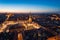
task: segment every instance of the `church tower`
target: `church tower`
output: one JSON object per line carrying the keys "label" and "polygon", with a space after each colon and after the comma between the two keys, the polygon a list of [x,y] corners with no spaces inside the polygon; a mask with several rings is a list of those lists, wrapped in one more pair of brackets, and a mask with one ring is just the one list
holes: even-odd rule
{"label": "church tower", "polygon": [[32,21],[32,16],[30,11],[28,22],[29,21],[30,24]]}

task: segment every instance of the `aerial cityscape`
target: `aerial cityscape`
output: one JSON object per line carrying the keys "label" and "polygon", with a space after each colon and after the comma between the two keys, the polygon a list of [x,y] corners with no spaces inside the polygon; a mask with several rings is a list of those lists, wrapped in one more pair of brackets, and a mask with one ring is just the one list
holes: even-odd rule
{"label": "aerial cityscape", "polygon": [[60,0],[0,0],[0,40],[60,40]]}
{"label": "aerial cityscape", "polygon": [[46,13],[48,14],[41,13],[43,14],[36,13],[38,14],[31,13],[27,14],[23,14],[19,13],[21,14],[17,13],[19,14],[15,13],[11,14],[13,13],[4,13],[2,14],[1,12],[0,17],[0,40],[48,40],[53,39],[60,40],[59,36],[60,38],[60,14],[53,13],[51,14]]}

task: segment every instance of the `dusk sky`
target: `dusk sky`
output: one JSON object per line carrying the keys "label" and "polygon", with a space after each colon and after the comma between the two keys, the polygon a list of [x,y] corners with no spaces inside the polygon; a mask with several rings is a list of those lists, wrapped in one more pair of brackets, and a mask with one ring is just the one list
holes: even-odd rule
{"label": "dusk sky", "polygon": [[60,0],[0,0],[0,12],[31,12],[29,11],[34,12],[53,12],[60,11]]}

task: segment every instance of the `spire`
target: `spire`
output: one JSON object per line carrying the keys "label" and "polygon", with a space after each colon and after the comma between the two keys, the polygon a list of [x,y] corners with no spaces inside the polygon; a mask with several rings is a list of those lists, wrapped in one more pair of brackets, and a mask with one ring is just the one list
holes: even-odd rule
{"label": "spire", "polygon": [[33,22],[32,21],[32,16],[30,11],[29,16],[29,23]]}

